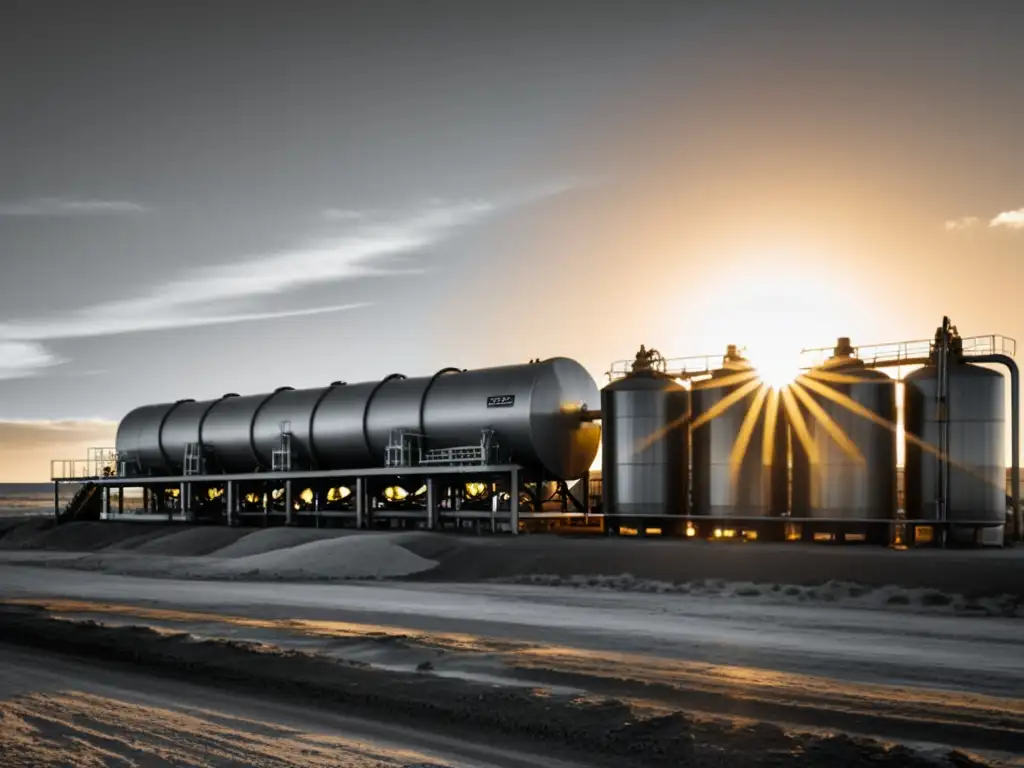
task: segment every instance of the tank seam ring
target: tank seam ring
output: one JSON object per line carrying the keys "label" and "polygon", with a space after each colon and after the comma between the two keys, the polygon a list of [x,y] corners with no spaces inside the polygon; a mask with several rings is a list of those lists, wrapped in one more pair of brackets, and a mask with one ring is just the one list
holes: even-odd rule
{"label": "tank seam ring", "polygon": [[249,442],[251,454],[255,461],[257,468],[266,468],[260,460],[258,451],[255,440],[255,428],[256,422],[260,413],[266,404],[279,394],[286,391],[294,391],[294,387],[280,387],[265,397],[256,408],[250,421],[249,428]]}
{"label": "tank seam ring", "polygon": [[418,419],[419,433],[424,436],[426,435],[425,422],[424,418],[425,414],[426,399],[431,389],[437,380],[442,376],[448,373],[459,373],[464,371],[456,367],[447,367],[437,371],[431,378],[424,389],[420,399]]}
{"label": "tank seam ring", "polygon": [[362,421],[362,428],[364,443],[368,455],[372,460],[372,446],[370,440],[368,425],[368,419],[370,408],[375,397],[382,387],[391,380],[403,380],[407,378],[404,374],[394,373],[387,376],[375,385],[368,397],[364,406]]}
{"label": "tank seam ring", "polygon": [[174,464],[168,455],[164,447],[163,440],[163,432],[170,415],[181,405],[188,403],[195,402],[194,398],[176,401],[163,415],[158,426],[157,437],[157,444],[158,450],[163,459],[169,471],[173,471]]}

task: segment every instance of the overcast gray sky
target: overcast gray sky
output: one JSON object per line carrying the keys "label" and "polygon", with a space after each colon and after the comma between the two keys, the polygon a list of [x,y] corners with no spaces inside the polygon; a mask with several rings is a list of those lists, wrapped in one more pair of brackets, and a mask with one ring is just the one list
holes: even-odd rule
{"label": "overcast gray sky", "polygon": [[[812,345],[844,332],[862,343],[929,336],[945,312],[966,332],[1024,336],[1024,315],[1016,308],[1024,239],[1024,8],[1013,2],[814,3],[552,2],[8,2],[0,13],[0,420],[42,422],[60,454],[113,433],[83,419],[115,420],[140,403],[376,377],[502,363],[560,354],[578,358],[597,376],[643,341],[672,355],[701,354],[774,325]],[[0,458],[13,468],[28,426],[0,428]],[[772,295],[801,311],[780,316]]]}

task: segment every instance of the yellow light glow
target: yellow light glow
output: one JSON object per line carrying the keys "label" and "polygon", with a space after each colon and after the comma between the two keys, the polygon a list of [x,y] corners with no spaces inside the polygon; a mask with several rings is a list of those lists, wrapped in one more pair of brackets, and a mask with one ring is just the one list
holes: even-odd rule
{"label": "yellow light glow", "polygon": [[692,524],[688,524],[685,532],[687,537],[694,537],[697,533],[695,528]]}
{"label": "yellow light glow", "polygon": [[659,528],[645,528],[645,535],[661,535],[663,531]]}
{"label": "yellow light glow", "polygon": [[715,528],[713,532],[714,538],[722,538],[723,534],[723,530],[719,528]]}
{"label": "yellow light glow", "polygon": [[465,484],[465,490],[467,497],[474,498],[481,497],[485,495],[488,489],[487,484],[482,482],[471,482]]}
{"label": "yellow light glow", "polygon": [[725,529],[722,533],[725,538],[734,538],[736,535],[736,531],[733,529]]}
{"label": "yellow light glow", "polygon": [[312,504],[314,499],[314,494],[312,488],[308,488],[303,490],[299,497],[304,503],[308,504]]}
{"label": "yellow light glow", "polygon": [[389,501],[399,501],[408,497],[409,493],[403,488],[399,486],[389,486],[384,491],[384,497]]}
{"label": "yellow light glow", "polygon": [[336,502],[344,499],[351,495],[351,490],[347,487],[341,486],[343,487],[330,488],[327,493],[327,501],[330,503]]}

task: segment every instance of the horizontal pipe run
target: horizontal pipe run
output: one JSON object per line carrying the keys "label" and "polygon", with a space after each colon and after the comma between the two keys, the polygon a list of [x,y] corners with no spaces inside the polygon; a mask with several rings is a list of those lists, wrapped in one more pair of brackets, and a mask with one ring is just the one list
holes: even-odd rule
{"label": "horizontal pipe run", "polygon": [[52,482],[81,484],[90,482],[98,486],[131,487],[177,485],[183,482],[217,485],[227,482],[266,482],[294,480],[313,480],[350,479],[378,477],[430,476],[440,479],[445,477],[509,473],[514,470],[525,471],[522,466],[510,464],[495,465],[474,465],[435,467],[380,467],[346,470],[267,472],[236,474],[221,474],[183,475],[156,477],[143,476],[135,477],[87,478],[55,478]]}

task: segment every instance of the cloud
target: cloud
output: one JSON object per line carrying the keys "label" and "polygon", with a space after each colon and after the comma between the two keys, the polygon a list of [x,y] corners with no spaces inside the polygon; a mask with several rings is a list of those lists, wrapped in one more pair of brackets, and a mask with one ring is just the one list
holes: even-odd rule
{"label": "cloud", "polygon": [[364,220],[368,216],[367,212],[351,209],[344,209],[330,208],[322,212],[322,217],[329,221],[338,221],[347,222]]}
{"label": "cloud", "polygon": [[239,262],[204,267],[139,293],[138,297],[105,302],[54,318],[16,320],[0,323],[0,379],[29,376],[62,362],[37,342],[49,340],[83,338],[309,316],[346,311],[371,305],[365,301],[291,310],[233,311],[229,308],[257,300],[264,304],[272,297],[310,287],[370,277],[422,273],[421,267],[396,260],[401,257],[424,252],[490,216],[555,195],[580,185],[572,182],[555,182],[496,200],[428,201],[404,215],[380,216],[338,209],[330,219],[343,226],[343,233],[288,250],[256,256]]}
{"label": "cloud", "polygon": [[971,229],[975,227],[980,223],[980,219],[975,216],[966,216],[955,219],[947,220],[944,225],[946,232],[963,232]]}
{"label": "cloud", "polygon": [[4,340],[0,339],[0,380],[22,378],[33,375],[41,370],[58,364],[62,361],[40,345],[33,342]]}
{"label": "cloud", "polygon": [[363,308],[367,303],[349,303],[298,310],[230,313],[208,310],[232,303],[262,299],[313,286],[377,276],[422,273],[422,268],[394,262],[394,258],[425,251],[495,213],[557,194],[574,186],[568,183],[546,185],[498,201],[470,200],[458,202],[429,201],[408,214],[373,223],[349,223],[345,233],[294,249],[258,256],[244,261],[206,267],[143,292],[136,298],[100,303],[56,319],[0,322],[0,339],[24,341],[94,337],[136,332],[294,317]]}
{"label": "cloud", "polygon": [[989,224],[990,227],[1004,227],[1010,229],[1017,230],[1024,229],[1024,207],[1017,209],[1000,213],[991,220]]}
{"label": "cloud", "polygon": [[0,203],[0,216],[9,217],[43,217],[100,215],[142,213],[148,211],[146,207],[134,202],[118,200],[84,199],[58,198],[38,198],[33,200],[9,203]]}

